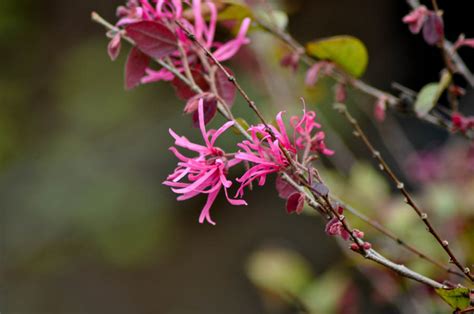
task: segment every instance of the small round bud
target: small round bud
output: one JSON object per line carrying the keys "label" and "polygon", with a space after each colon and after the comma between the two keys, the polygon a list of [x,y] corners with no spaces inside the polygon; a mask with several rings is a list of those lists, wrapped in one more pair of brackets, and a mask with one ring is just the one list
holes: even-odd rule
{"label": "small round bud", "polygon": [[404,183],[403,182],[399,182],[397,185],[397,187],[399,190],[404,189]]}
{"label": "small round bud", "polygon": [[449,242],[447,240],[443,240],[445,241],[442,241],[442,245],[445,247],[449,246]]}

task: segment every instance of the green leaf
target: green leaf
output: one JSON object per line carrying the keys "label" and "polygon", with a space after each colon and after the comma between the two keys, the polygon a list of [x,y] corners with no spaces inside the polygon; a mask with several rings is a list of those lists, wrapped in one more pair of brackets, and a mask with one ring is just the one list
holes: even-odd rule
{"label": "green leaf", "polygon": [[456,288],[454,289],[435,289],[438,295],[447,303],[454,309],[463,310],[470,306],[470,292],[468,288]]}
{"label": "green leaf", "polygon": [[[235,122],[240,125],[243,129],[248,130],[250,126],[249,125],[247,121],[242,118],[237,118],[236,117]],[[241,133],[239,129],[235,126],[233,126],[232,129],[233,133],[237,135],[241,135]]]}
{"label": "green leaf", "polygon": [[232,20],[241,21],[245,18],[249,17],[252,18],[253,14],[250,8],[246,5],[242,3],[235,1],[228,0],[219,2],[225,5],[224,9],[221,10],[218,15],[218,21],[225,21]]}
{"label": "green leaf", "polygon": [[258,251],[251,255],[247,263],[246,268],[247,276],[254,285],[265,291],[272,292],[283,297],[289,293],[292,295],[297,295],[306,288],[313,278],[311,267],[307,260],[297,253],[293,251],[281,248],[268,248]]}
{"label": "green leaf", "polygon": [[283,30],[287,27],[289,19],[287,13],[283,11],[279,10],[272,10],[271,13],[263,13],[259,16],[263,21],[265,23],[276,26],[279,30]]}
{"label": "green leaf", "polygon": [[360,77],[365,72],[368,62],[368,53],[364,44],[358,39],[354,37],[345,35],[337,36],[310,42],[307,44],[306,49],[309,54],[319,59],[329,60],[337,64],[348,73],[356,77]]}
{"label": "green leaf", "polygon": [[415,104],[415,111],[417,115],[421,117],[426,116],[429,112],[435,105],[438,99],[438,91],[440,87],[440,83],[430,83],[425,85],[418,94]]}
{"label": "green leaf", "polygon": [[452,81],[452,75],[446,70],[444,70],[442,74],[441,78],[438,85],[438,88],[436,96],[436,103],[438,99],[439,99],[444,91],[444,90],[448,88]]}

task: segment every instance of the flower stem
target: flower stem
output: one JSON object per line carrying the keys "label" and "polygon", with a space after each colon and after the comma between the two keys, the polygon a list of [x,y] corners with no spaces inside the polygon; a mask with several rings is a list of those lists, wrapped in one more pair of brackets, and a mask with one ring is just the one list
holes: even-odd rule
{"label": "flower stem", "polygon": [[336,109],[344,116],[354,129],[354,135],[360,138],[372,155],[375,160],[379,163],[380,170],[387,174],[387,175],[394,183],[396,187],[402,194],[405,198],[405,202],[413,209],[433,236],[450,258],[450,261],[458,267],[467,279],[474,283],[474,277],[471,273],[469,268],[462,265],[456,257],[450,248],[448,240],[443,240],[430,221],[427,213],[423,212],[414,200],[414,199],[405,187],[404,183],[399,179],[381,155],[379,151],[376,150],[364,132],[355,118],[350,114],[345,105],[341,104],[336,104]]}

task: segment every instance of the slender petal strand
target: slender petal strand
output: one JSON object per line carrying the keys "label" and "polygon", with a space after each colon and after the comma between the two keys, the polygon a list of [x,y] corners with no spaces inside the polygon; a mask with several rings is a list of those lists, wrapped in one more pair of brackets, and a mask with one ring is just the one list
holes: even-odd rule
{"label": "slender petal strand", "polygon": [[203,99],[199,99],[198,112],[200,129],[205,145],[196,144],[189,141],[186,137],[177,135],[174,131],[170,129],[170,134],[175,140],[175,146],[184,148],[192,152],[197,153],[197,157],[187,157],[179,152],[176,147],[171,147],[170,150],[179,160],[178,166],[163,184],[170,187],[173,192],[179,195],[177,200],[180,201],[186,200],[202,194],[207,194],[207,200],[199,218],[199,223],[207,222],[213,225],[215,224],[210,215],[210,210],[217,196],[222,189],[229,203],[236,206],[246,205],[247,203],[243,200],[239,200],[229,198],[227,189],[232,186],[232,182],[227,177],[228,169],[240,162],[232,159],[228,160],[223,150],[214,145],[219,136],[233,125],[233,122],[227,122],[222,127],[217,130],[211,130],[207,131],[204,124],[204,116]]}
{"label": "slender petal strand", "polygon": [[290,124],[293,130],[293,134],[291,138],[283,120],[283,112],[278,113],[276,117],[276,127],[270,125],[271,132],[270,133],[264,125],[251,126],[248,130],[252,140],[245,140],[237,145],[241,150],[235,155],[235,159],[247,163],[251,165],[245,173],[237,180],[241,185],[237,192],[237,197],[242,197],[244,193],[244,188],[255,182],[260,186],[265,184],[267,176],[276,173],[283,171],[289,166],[288,155],[293,159],[297,159],[298,151],[307,151],[307,154],[311,153],[316,154],[332,155],[335,152],[327,148],[324,141],[325,137],[325,133],[320,130],[321,125],[315,121],[316,117],[316,113],[312,111],[305,111],[301,117],[295,116],[290,119]]}
{"label": "slender petal strand", "polygon": [[[249,17],[243,20],[239,31],[236,37],[224,42],[215,40],[215,36],[218,22],[218,6],[210,0],[128,0],[125,6],[120,6],[117,10],[117,15],[119,19],[115,26],[126,28],[128,25],[146,21],[158,22],[168,27],[173,32],[176,41],[178,41],[183,49],[191,68],[199,68],[201,65],[200,60],[193,46],[193,42],[187,38],[182,30],[175,25],[177,21],[186,27],[202,45],[214,53],[215,57],[220,61],[225,61],[231,59],[242,47],[250,42],[249,38],[246,36],[251,23]],[[158,71],[149,68],[141,80],[143,84],[161,81],[171,81],[176,76],[165,68]],[[176,51],[171,56],[170,60],[180,73],[184,73],[185,69],[182,65],[181,52],[176,45]],[[183,13],[187,11],[191,11],[193,16]],[[114,50],[109,47],[109,53]],[[112,54],[113,58],[116,54]]]}

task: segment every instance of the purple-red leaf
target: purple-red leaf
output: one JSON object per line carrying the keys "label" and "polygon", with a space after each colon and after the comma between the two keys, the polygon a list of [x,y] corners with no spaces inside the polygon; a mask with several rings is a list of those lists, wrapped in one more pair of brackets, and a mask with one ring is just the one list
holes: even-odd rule
{"label": "purple-red leaf", "polygon": [[[231,108],[235,100],[236,94],[236,89],[234,85],[220,69],[216,71],[215,75],[215,79],[217,91],[219,95],[226,103]],[[232,76],[234,75],[232,71],[228,68],[226,68],[227,72]]]}
{"label": "purple-red leaf", "polygon": [[[202,97],[203,101],[203,106],[204,120],[205,126],[213,119],[217,112],[217,100],[214,95],[210,94],[201,94],[203,95],[198,95],[194,97],[189,100],[186,106],[189,110],[193,107],[197,108],[198,107],[193,105],[193,102],[198,102]],[[199,128],[199,117],[198,110],[195,110],[192,118],[194,127]]]}
{"label": "purple-red leaf", "polygon": [[298,192],[294,192],[296,193],[291,194],[288,199],[286,205],[287,212],[290,214],[294,212],[298,214],[300,214],[303,210],[304,206],[305,196]]}
{"label": "purple-red leaf", "polygon": [[430,45],[434,45],[439,43],[444,35],[444,27],[442,18],[434,12],[430,12],[427,16],[426,20],[423,27],[423,37],[426,42]]}
{"label": "purple-red leaf", "polygon": [[[174,86],[177,95],[180,99],[187,100],[191,98],[197,94],[186,84],[180,79],[177,77],[175,77],[172,82],[173,87]],[[203,91],[207,91],[209,90],[209,86],[201,71],[193,70],[191,70],[195,82]]]}
{"label": "purple-red leaf", "polygon": [[121,36],[118,32],[111,40],[108,45],[108,54],[112,61],[115,61],[117,58],[120,52],[121,48]]}
{"label": "purple-red leaf", "polygon": [[329,192],[329,191],[328,187],[325,184],[317,182],[313,184],[312,187],[315,192],[324,197],[328,196]]}
{"label": "purple-red leaf", "polygon": [[125,29],[126,31],[126,35],[132,39],[137,47],[144,53],[153,58],[158,59],[168,56],[174,52],[177,48],[176,37],[166,26],[160,23],[151,21],[141,21],[136,23],[128,25]]}
{"label": "purple-red leaf", "polygon": [[278,176],[275,183],[276,185],[276,189],[280,198],[284,199],[288,199],[290,195],[291,195],[296,192],[296,189],[284,180],[279,176]]}
{"label": "purple-red leaf", "polygon": [[140,84],[142,77],[146,74],[146,69],[150,61],[150,58],[138,49],[133,47],[130,52],[127,59],[125,70],[125,87],[127,90],[132,89]]}

